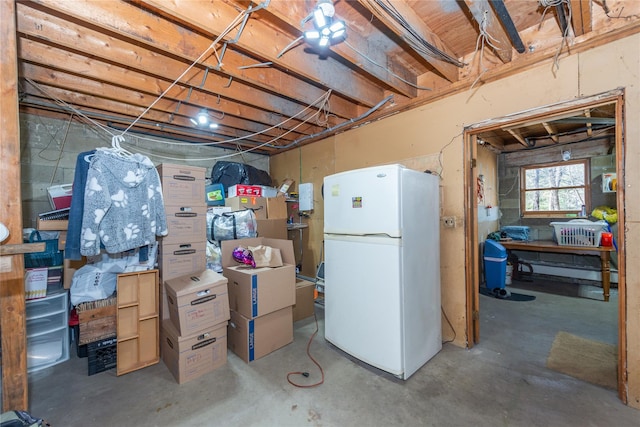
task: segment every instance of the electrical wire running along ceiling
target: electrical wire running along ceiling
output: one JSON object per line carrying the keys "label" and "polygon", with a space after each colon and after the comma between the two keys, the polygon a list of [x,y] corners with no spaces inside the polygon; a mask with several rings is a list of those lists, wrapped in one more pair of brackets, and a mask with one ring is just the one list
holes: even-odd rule
{"label": "electrical wire running along ceiling", "polygon": [[[21,111],[109,126],[112,133],[127,132],[172,138],[271,155],[461,91],[471,91],[478,86],[543,62],[551,69],[560,69],[567,52],[579,52],[640,31],[640,3],[636,0],[338,0],[266,0],[260,1],[228,0],[64,0],[35,0],[16,3]],[[339,26],[327,31],[321,48],[303,34],[322,30],[312,12],[321,8],[329,24],[343,22],[347,33],[337,37]],[[500,136],[521,147],[527,136],[506,132]],[[205,126],[191,122],[200,112]]]}

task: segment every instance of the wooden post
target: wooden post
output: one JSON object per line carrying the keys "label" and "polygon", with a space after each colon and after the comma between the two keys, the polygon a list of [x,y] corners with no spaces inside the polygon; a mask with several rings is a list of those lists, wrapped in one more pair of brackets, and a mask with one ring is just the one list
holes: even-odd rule
{"label": "wooden post", "polygon": [[[20,158],[17,53],[16,18],[16,7],[14,1],[0,1],[0,93],[0,181],[2,188],[0,192],[0,221],[6,225],[10,233],[9,238],[0,244],[22,244],[22,213],[20,179]],[[24,282],[24,262],[22,254],[0,256],[0,323],[2,355],[2,410],[28,410],[28,382],[26,360],[25,305]]]}

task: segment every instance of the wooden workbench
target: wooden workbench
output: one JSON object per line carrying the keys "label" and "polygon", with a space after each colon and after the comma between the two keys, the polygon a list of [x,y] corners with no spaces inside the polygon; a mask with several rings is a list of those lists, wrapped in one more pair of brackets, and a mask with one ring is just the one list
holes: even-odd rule
{"label": "wooden workbench", "polygon": [[605,302],[609,301],[610,291],[610,253],[616,250],[614,247],[599,247],[569,246],[559,245],[552,241],[539,240],[537,241],[505,241],[499,242],[508,250],[515,250],[535,252],[566,253],[582,255],[590,255],[599,256],[601,261],[602,284],[604,300]]}

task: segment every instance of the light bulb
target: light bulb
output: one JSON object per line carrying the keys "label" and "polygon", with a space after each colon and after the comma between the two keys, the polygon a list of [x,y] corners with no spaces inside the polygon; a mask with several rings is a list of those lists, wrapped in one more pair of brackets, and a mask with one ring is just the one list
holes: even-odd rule
{"label": "light bulb", "polygon": [[322,10],[322,9],[318,8],[314,10],[314,22],[317,28],[321,28],[325,26],[327,23],[325,15]]}
{"label": "light bulb", "polygon": [[310,40],[316,40],[320,38],[320,32],[316,30],[309,30],[311,31],[306,31],[304,34],[305,39]]}

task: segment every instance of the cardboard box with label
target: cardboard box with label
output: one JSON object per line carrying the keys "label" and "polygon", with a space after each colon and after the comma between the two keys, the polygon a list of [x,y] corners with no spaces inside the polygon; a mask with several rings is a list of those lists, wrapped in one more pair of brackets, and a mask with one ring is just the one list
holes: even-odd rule
{"label": "cardboard box with label", "polygon": [[227,278],[218,273],[208,269],[198,273],[187,275],[165,281],[166,293],[170,319],[180,335],[190,335],[197,331],[208,328],[220,323],[225,322],[229,319],[229,304],[227,288]]}
{"label": "cardboard box with label", "polygon": [[299,320],[305,319],[314,315],[314,299],[315,283],[306,280],[298,279],[296,283],[296,302],[293,308],[293,321],[295,322]]}
{"label": "cardboard box with label", "polygon": [[[235,311],[250,319],[267,314],[288,306],[295,304],[295,259],[292,242],[288,240],[263,238],[254,238],[250,239],[230,240],[222,241],[222,258],[223,274],[228,280],[230,309]],[[233,249],[239,246],[246,248],[259,246],[263,245],[279,249],[283,263],[282,267],[275,267],[253,268],[238,264],[232,257]]]}
{"label": "cardboard box with label", "polygon": [[225,206],[231,207],[232,211],[237,211],[247,209],[251,209],[254,211],[256,219],[267,219],[266,199],[262,197],[252,196],[242,196],[240,197],[230,197],[225,199]]}
{"label": "cardboard box with label", "polygon": [[162,184],[163,196],[165,203],[176,205],[179,204],[194,205],[203,204],[203,196],[205,193],[205,176],[206,168],[183,165],[167,164],[163,163],[158,166],[157,170]]}
{"label": "cardboard box with label", "polygon": [[268,314],[252,319],[247,318],[232,310],[227,333],[228,348],[247,363],[265,356],[285,346],[293,341],[293,331],[292,308],[289,306]]}
{"label": "cardboard box with label", "polygon": [[173,375],[178,383],[181,384],[199,377],[224,365],[227,360],[227,326],[226,322],[195,332],[191,335],[181,336],[170,320],[163,320],[161,334],[161,347],[162,359]]}
{"label": "cardboard box with label", "polygon": [[251,196],[263,196],[262,191],[262,187],[258,185],[237,184],[228,187],[227,192],[228,197]]}
{"label": "cardboard box with label", "polygon": [[206,238],[201,241],[192,243],[187,241],[180,243],[171,243],[167,244],[163,243],[160,247],[158,258],[158,262],[161,270],[162,278],[164,281],[195,272],[204,271],[206,264]]}
{"label": "cardboard box with label", "polygon": [[168,229],[168,235],[162,238],[162,243],[179,243],[185,241],[203,241],[206,237],[206,215],[207,207],[203,205],[190,206],[186,205],[165,205],[165,210]]}

